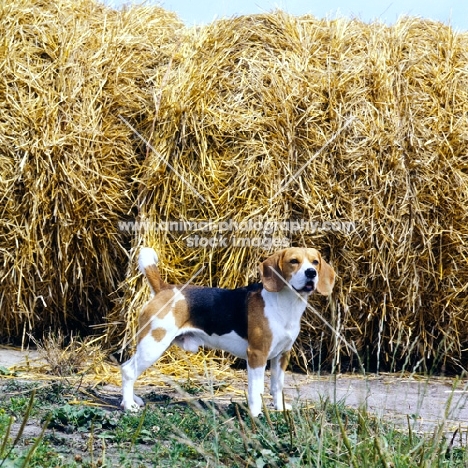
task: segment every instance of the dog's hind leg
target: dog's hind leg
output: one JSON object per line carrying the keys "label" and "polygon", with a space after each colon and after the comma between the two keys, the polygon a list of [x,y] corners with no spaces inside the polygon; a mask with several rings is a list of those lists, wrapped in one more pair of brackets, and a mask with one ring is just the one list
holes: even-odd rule
{"label": "dog's hind leg", "polygon": [[144,405],[143,400],[134,394],[134,386],[135,382],[140,375],[155,362],[159,359],[164,352],[170,345],[177,334],[177,328],[170,331],[160,328],[147,335],[138,343],[135,355],[121,366],[122,382],[122,391],[123,397],[121,405],[125,410],[137,411],[139,407]]}
{"label": "dog's hind leg", "polygon": [[134,394],[134,384],[139,375],[146,369],[144,367],[143,370],[139,364],[138,349],[135,355],[121,366],[122,384],[122,390],[123,398],[121,404],[122,407],[126,410],[136,411],[139,407],[144,405],[143,400]]}

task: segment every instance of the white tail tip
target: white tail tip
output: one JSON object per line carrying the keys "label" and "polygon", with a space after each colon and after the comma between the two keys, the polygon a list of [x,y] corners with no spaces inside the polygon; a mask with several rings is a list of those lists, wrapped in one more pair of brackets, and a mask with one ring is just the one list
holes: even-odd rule
{"label": "white tail tip", "polygon": [[154,249],[146,247],[145,247],[141,249],[139,256],[138,262],[139,268],[142,273],[145,273],[145,269],[150,266],[155,265],[157,265],[159,260],[157,255]]}

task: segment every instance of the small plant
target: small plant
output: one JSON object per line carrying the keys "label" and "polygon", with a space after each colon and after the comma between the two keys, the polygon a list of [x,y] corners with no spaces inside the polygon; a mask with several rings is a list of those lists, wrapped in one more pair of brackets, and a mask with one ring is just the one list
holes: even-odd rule
{"label": "small plant", "polygon": [[69,394],[73,393],[73,387],[66,382],[65,380],[61,379],[61,380],[53,382],[46,386],[38,390],[37,395],[39,401],[43,403],[56,404],[62,404],[66,403]]}
{"label": "small plant", "polygon": [[95,345],[90,345],[90,339],[80,340],[72,335],[67,339],[59,330],[55,335],[51,333],[41,341],[36,340],[33,336],[29,336],[37,347],[38,351],[41,356],[50,366],[50,373],[61,377],[73,375],[84,370],[85,367],[91,356],[99,352],[99,347]]}
{"label": "small plant", "polygon": [[[0,400],[0,408],[4,410],[8,413],[14,416],[19,417],[25,412],[29,404],[30,394],[35,392],[37,385],[26,382],[19,382],[12,380],[1,387],[1,393],[7,397]],[[31,414],[36,411],[34,402],[34,408],[31,408]]]}
{"label": "small plant", "polygon": [[196,395],[202,393],[203,393],[204,389],[200,384],[198,384],[191,379],[189,375],[187,379],[184,383],[183,382],[180,386],[181,389],[187,393],[191,395]]}
{"label": "small plant", "polygon": [[[11,397],[9,403],[10,412],[14,414],[15,415],[21,415],[19,414],[25,413],[24,412],[28,406],[29,400],[30,399],[24,396],[20,396],[18,397]],[[31,414],[32,412],[32,407],[31,409]]]}
{"label": "small plant", "polygon": [[16,376],[17,374],[16,372],[12,371],[7,368],[3,366],[0,366],[0,376]]}
{"label": "small plant", "polygon": [[82,432],[89,431],[91,428],[96,429],[109,429],[114,428],[117,424],[116,420],[107,412],[99,408],[74,406],[67,404],[53,410],[48,416],[49,420],[49,427],[63,431],[67,433],[71,433],[77,430]]}
{"label": "small plant", "polygon": [[13,380],[8,380],[2,387],[2,392],[9,393],[25,393],[23,394],[29,393],[34,390],[37,389],[38,385],[36,382],[25,381]]}

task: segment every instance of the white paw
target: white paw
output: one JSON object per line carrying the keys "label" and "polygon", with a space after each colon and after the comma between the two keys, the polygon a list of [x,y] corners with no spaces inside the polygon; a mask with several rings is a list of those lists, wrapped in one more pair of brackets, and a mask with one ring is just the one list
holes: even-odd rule
{"label": "white paw", "polygon": [[136,395],[134,395],[133,398],[134,398],[134,402],[139,406],[142,407],[144,406],[144,402],[141,398]]}
{"label": "white paw", "polygon": [[288,411],[292,410],[292,405],[288,403],[284,403],[284,405],[282,401],[275,405],[275,409],[278,411]]}
{"label": "white paw", "polygon": [[258,417],[262,412],[262,400],[258,401],[249,401],[249,406],[248,404],[250,414],[254,417]]}
{"label": "white paw", "polygon": [[134,401],[130,401],[129,403],[122,401],[121,406],[125,411],[137,412],[142,408],[140,407],[144,406],[143,401],[139,398],[137,397],[139,401],[141,401],[142,404],[138,404],[140,403]]}
{"label": "white paw", "polygon": [[253,417],[258,417],[260,416],[262,412],[261,409],[255,408],[249,408],[250,412]]}

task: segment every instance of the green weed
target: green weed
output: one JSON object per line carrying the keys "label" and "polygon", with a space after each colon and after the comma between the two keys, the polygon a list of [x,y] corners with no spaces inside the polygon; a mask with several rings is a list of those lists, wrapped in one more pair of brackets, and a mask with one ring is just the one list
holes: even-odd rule
{"label": "green weed", "polygon": [[107,412],[99,408],[91,407],[83,407],[66,404],[55,409],[43,419],[49,419],[49,427],[69,433],[76,431],[86,432],[92,429],[105,429],[114,428],[117,424],[116,420]]}
{"label": "green weed", "polygon": [[[168,397],[147,404],[144,411],[137,414],[82,405],[55,403],[58,392],[52,385],[49,398],[44,388],[40,388],[41,398],[34,399],[34,389],[30,389],[30,395],[22,394],[13,397],[14,407],[0,409],[0,468],[15,466],[48,467],[62,466],[66,468],[108,466],[212,467],[344,467],[373,468],[377,466],[410,467],[466,467],[468,463],[466,451],[466,434],[456,431],[452,440],[446,439],[442,426],[435,428],[434,433],[424,436],[416,434],[412,429],[413,421],[409,417],[407,428],[390,424],[367,412],[365,408],[357,410],[323,399],[311,405],[300,405],[290,412],[274,412],[265,408],[262,417],[253,419],[243,404],[216,405],[195,400],[188,403],[178,402]],[[22,433],[27,422],[41,428],[39,437],[28,438]],[[14,420],[20,413],[20,428],[17,423],[13,432]],[[26,389],[19,382],[16,391]]]}

